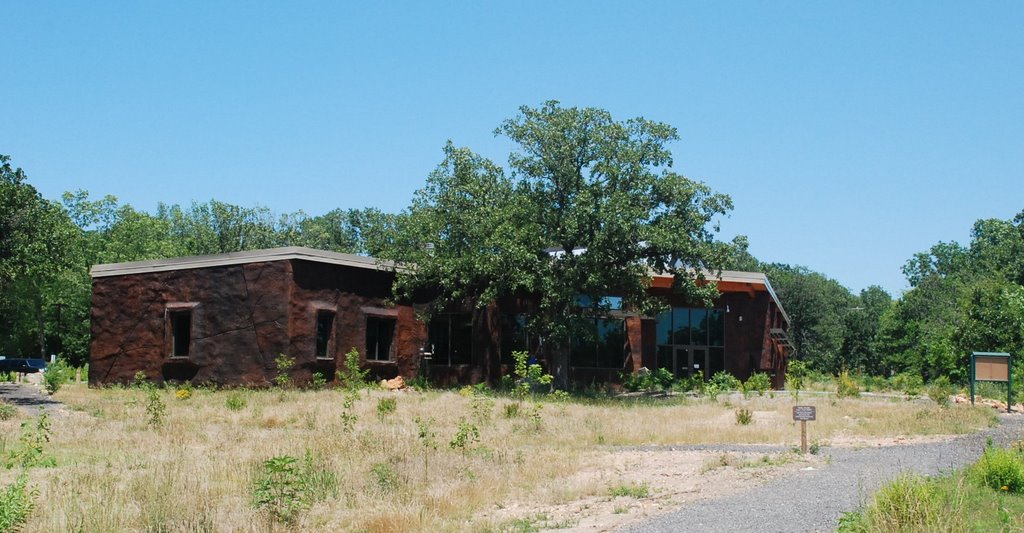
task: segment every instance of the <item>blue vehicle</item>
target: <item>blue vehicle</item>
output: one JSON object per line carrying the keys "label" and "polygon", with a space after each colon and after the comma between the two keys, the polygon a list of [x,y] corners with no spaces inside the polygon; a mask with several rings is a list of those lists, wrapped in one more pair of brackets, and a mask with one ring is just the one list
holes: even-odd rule
{"label": "blue vehicle", "polygon": [[0,372],[13,373],[35,373],[45,371],[46,367],[46,361],[42,359],[12,358],[0,359]]}

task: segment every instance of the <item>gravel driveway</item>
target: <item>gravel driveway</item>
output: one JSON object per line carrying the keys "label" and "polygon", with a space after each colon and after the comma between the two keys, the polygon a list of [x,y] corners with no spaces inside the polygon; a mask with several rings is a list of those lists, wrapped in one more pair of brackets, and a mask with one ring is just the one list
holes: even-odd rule
{"label": "gravel driveway", "polygon": [[47,393],[43,391],[36,385],[19,383],[0,383],[0,399],[9,403],[23,408],[27,410],[33,415],[37,414],[39,409],[43,409],[50,414],[55,414],[60,412],[64,405],[52,399]]}
{"label": "gravel driveway", "polygon": [[857,508],[885,482],[908,470],[929,475],[944,473],[970,464],[980,456],[988,438],[1001,445],[1020,438],[1024,429],[1024,414],[1000,415],[1000,426],[980,432],[940,442],[858,449],[846,448],[824,448],[822,453],[831,457],[830,463],[816,470],[803,471],[728,497],[693,503],[671,513],[660,515],[622,530],[629,532],[736,532],[741,531],[764,532],[815,532],[834,531],[842,514]]}

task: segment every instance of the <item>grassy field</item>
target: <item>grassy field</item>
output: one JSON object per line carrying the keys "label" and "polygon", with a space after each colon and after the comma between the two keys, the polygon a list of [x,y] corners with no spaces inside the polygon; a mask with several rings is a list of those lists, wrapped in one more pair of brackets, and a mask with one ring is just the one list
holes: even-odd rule
{"label": "grassy field", "polygon": [[[41,442],[37,466],[27,469],[30,486],[38,490],[37,506],[25,524],[24,531],[261,531],[292,530],[415,531],[530,531],[529,516],[498,522],[482,517],[486,511],[514,504],[565,502],[612,492],[621,486],[614,480],[567,483],[580,469],[599,463],[619,445],[729,443],[799,444],[799,427],[791,421],[792,398],[784,393],[764,397],[720,396],[718,400],[670,398],[517,401],[508,397],[461,391],[287,391],[136,389],[88,389],[83,385],[67,385],[54,396],[66,404],[68,413],[50,417],[49,442]],[[888,437],[967,433],[996,423],[990,409],[879,399],[800,398],[800,404],[817,405],[817,421],[811,423],[811,439],[827,443],[852,437]],[[27,420],[30,434],[35,421],[29,412],[0,422],[0,460],[25,452],[18,425]],[[0,486],[12,485],[22,468],[0,469]],[[749,409],[752,423],[737,424],[737,409]]]}

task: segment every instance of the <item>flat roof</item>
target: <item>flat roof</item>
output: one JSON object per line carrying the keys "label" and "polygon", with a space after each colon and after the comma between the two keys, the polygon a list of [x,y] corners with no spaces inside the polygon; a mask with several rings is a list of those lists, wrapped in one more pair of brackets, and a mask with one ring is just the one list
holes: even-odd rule
{"label": "flat roof", "polygon": [[146,273],[237,265],[250,263],[298,259],[330,264],[378,270],[390,270],[394,268],[394,262],[382,261],[371,257],[326,251],[302,247],[283,247],[278,248],[165,259],[94,265],[89,272],[93,278]]}

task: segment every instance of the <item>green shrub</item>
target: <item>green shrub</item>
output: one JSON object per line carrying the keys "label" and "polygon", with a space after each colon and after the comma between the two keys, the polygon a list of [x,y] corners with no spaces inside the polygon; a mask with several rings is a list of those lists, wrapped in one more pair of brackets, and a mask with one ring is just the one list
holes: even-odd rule
{"label": "green shrub", "polygon": [[42,413],[34,420],[26,420],[21,423],[21,433],[16,447],[11,450],[6,461],[6,467],[11,468],[18,466],[24,468],[31,468],[39,466],[51,467],[56,465],[55,458],[45,456],[45,446],[50,440],[51,430],[49,417],[46,413]]}
{"label": "green shrub", "polygon": [[844,370],[837,376],[836,395],[841,398],[852,397],[857,397],[860,393],[860,388],[857,383],[856,380],[851,377],[848,372]]}
{"label": "green shrub", "polygon": [[21,524],[25,523],[35,507],[35,500],[39,493],[36,489],[29,490],[27,486],[28,482],[27,472],[22,472],[12,484],[0,491],[0,532],[16,531]]}
{"label": "green shrub", "polygon": [[310,384],[310,388],[315,391],[322,390],[326,385],[327,381],[325,375],[321,372],[314,372],[311,379]]}
{"label": "green shrub", "polygon": [[73,374],[73,370],[64,363],[63,360],[59,360],[47,366],[43,374],[43,379],[44,385],[48,393],[53,394],[59,390],[61,386],[69,380]]}
{"label": "green shrub", "polygon": [[753,414],[751,410],[746,408],[739,408],[735,413],[736,421],[738,425],[749,425],[753,420]]}
{"label": "green shrub", "polygon": [[639,499],[645,498],[650,495],[650,487],[646,484],[642,484],[638,485],[620,485],[609,488],[609,495],[612,497],[627,497]]}
{"label": "green shrub", "polygon": [[661,368],[651,371],[643,368],[641,371],[622,374],[623,387],[630,391],[646,391],[650,392],[666,390],[672,387],[675,377],[667,368]]}
{"label": "green shrub", "polygon": [[386,494],[394,492],[399,487],[399,477],[394,467],[387,463],[375,463],[371,469],[371,473],[376,484],[380,491]]}
{"label": "green shrub", "polygon": [[736,391],[741,390],[741,382],[736,377],[725,371],[716,372],[711,378],[710,384],[717,386],[719,391]]}
{"label": "green shrub", "polygon": [[251,491],[253,507],[267,513],[273,520],[286,524],[292,524],[305,509],[313,502],[337,495],[338,480],[336,474],[332,471],[316,456],[308,449],[301,461],[293,456],[285,455],[273,457],[264,461],[255,477]]}
{"label": "green shrub", "polygon": [[1010,450],[988,446],[976,464],[971,469],[972,477],[980,484],[998,490],[1016,493],[1024,490],[1024,461],[1020,455]]}
{"label": "green shrub", "polygon": [[893,389],[901,391],[907,395],[915,397],[920,395],[924,385],[923,379],[920,375],[908,372],[904,372],[894,376],[890,379]]}
{"label": "green shrub", "polygon": [[756,391],[761,396],[771,388],[771,383],[769,374],[757,372],[750,376],[744,385],[744,389],[748,391]]}
{"label": "green shrub", "polygon": [[947,407],[950,402],[950,397],[956,392],[956,388],[952,385],[947,376],[940,376],[931,382],[927,388],[927,394],[935,403],[943,407]]}

